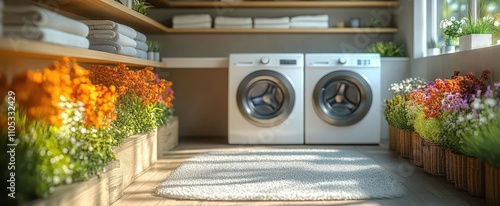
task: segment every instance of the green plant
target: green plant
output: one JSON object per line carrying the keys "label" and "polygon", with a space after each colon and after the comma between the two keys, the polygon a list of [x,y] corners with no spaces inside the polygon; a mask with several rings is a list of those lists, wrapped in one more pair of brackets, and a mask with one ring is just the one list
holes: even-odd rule
{"label": "green plant", "polygon": [[439,48],[439,44],[438,43],[435,39],[431,39],[427,44],[428,48]]}
{"label": "green plant", "polygon": [[415,120],[414,128],[417,133],[423,138],[430,141],[439,142],[439,140],[441,133],[441,125],[439,120],[435,118],[425,118],[425,116],[424,112],[420,112]]}
{"label": "green plant", "polygon": [[486,123],[479,127],[475,131],[471,133],[465,138],[463,140],[462,150],[467,154],[483,159],[491,165],[500,168],[500,135],[500,116],[497,115],[496,117],[492,119],[487,121]]}
{"label": "green plant", "polygon": [[368,23],[367,22],[367,27],[381,27],[381,23],[380,20],[373,18],[372,17]]}
{"label": "green plant", "polygon": [[404,56],[404,52],[401,45],[399,45],[393,42],[385,42],[379,41],[381,42],[375,42],[368,46],[367,50],[371,53],[379,53],[383,57],[399,57]]}
{"label": "green plant", "polygon": [[148,9],[153,8],[153,6],[148,2],[145,1],[147,0],[133,0],[132,3],[132,9],[137,12],[142,14],[145,15],[147,14]]}
{"label": "green plant", "polygon": [[153,52],[160,52],[161,46],[159,42],[157,41],[153,41]]}
{"label": "green plant", "polygon": [[498,28],[500,25],[500,23],[497,21],[492,17],[483,17],[482,19],[478,19],[474,22],[471,18],[465,18],[462,20],[466,23],[462,26],[464,27],[462,35],[479,34],[491,34],[495,32]]}

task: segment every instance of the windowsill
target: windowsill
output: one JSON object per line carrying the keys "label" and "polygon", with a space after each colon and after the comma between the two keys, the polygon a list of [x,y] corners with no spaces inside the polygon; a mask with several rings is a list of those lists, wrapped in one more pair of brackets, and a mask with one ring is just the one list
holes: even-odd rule
{"label": "windowsill", "polygon": [[[445,56],[457,54],[459,54],[471,52],[480,52],[493,49],[500,49],[500,44],[495,44],[497,45],[494,45],[487,47],[480,48],[468,50],[462,51],[457,51],[450,53],[443,53],[435,55],[428,56],[416,58],[417,59],[431,58]],[[458,49],[458,46],[457,47]]]}

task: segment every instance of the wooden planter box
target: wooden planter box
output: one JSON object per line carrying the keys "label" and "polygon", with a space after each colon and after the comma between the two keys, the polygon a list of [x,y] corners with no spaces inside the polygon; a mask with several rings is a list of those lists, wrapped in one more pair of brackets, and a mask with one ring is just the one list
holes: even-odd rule
{"label": "wooden planter box", "polygon": [[445,170],[445,151],[440,147],[438,143],[432,142],[433,141],[424,140],[423,147],[423,168],[425,172],[434,176],[445,176],[446,171]]}
{"label": "wooden planter box", "polygon": [[177,134],[177,133],[170,130],[177,129],[171,124],[178,124],[175,118],[175,121],[171,121],[166,125],[150,133],[131,136],[123,141],[122,145],[114,150],[116,155],[116,160],[111,162],[105,169],[105,171],[97,176],[93,177],[86,181],[78,182],[68,185],[63,185],[56,187],[54,193],[48,197],[27,203],[26,205],[41,205],[45,206],[64,205],[70,205],[74,206],[81,205],[110,205],[121,197],[124,189],[128,186],[149,167],[157,161],[157,138],[164,136],[163,132]]}
{"label": "wooden planter box", "polygon": [[169,123],[162,127],[158,128],[158,135],[157,139],[158,143],[157,148],[157,158],[160,159],[163,155],[166,152],[172,149],[178,145],[178,137],[179,131],[178,126],[179,128],[178,118],[179,117],[175,116],[171,119],[170,119]]}
{"label": "wooden planter box", "polygon": [[467,191],[467,176],[468,178],[467,171],[467,158],[465,155],[459,154],[455,154],[456,159],[455,164],[455,188],[462,191]]}
{"label": "wooden planter box", "polygon": [[486,185],[485,186],[485,194],[487,205],[493,206],[497,206],[500,205],[500,168],[497,168],[488,164],[486,164],[485,169],[485,181]]}
{"label": "wooden planter box", "polygon": [[451,150],[447,149],[445,155],[446,163],[445,161],[446,167],[446,178],[447,182],[454,184],[455,182],[456,176],[455,178],[456,172],[455,173],[456,167],[455,168],[456,163],[456,156]]}
{"label": "wooden planter box", "polygon": [[394,135],[395,133],[394,143],[394,147],[396,154],[400,154],[401,153],[400,148],[400,137],[401,133],[399,128],[395,127],[394,128],[395,130]]}
{"label": "wooden planter box", "polygon": [[468,182],[467,183],[467,188],[468,192],[471,196],[480,197],[484,197],[485,195],[485,166],[484,161],[478,158],[471,157],[467,157],[467,169],[468,167],[467,173],[468,177],[467,178]]}
{"label": "wooden planter box", "polygon": [[422,145],[423,147],[423,140],[418,133],[414,132],[412,132],[412,150],[413,162],[416,166],[421,167],[423,166],[423,155],[422,157],[423,150]]}

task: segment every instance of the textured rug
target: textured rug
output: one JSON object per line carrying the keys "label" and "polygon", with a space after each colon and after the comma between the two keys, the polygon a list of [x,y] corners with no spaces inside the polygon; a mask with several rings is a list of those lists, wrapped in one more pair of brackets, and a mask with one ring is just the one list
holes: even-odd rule
{"label": "textured rug", "polygon": [[159,184],[155,191],[157,195],[175,199],[216,200],[341,200],[387,198],[402,196],[406,191],[405,187],[394,178],[390,173],[380,166],[373,160],[356,151],[326,149],[322,150],[312,149],[285,149],[281,150],[263,150],[207,153],[188,159],[180,166],[165,180]]}

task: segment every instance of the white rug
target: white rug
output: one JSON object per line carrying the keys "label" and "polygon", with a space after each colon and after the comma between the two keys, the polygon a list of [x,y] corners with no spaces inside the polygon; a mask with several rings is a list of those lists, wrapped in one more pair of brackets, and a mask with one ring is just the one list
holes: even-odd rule
{"label": "white rug", "polygon": [[214,200],[341,200],[364,199],[397,197],[405,194],[406,190],[391,174],[371,159],[358,152],[345,150],[326,149],[322,150],[304,149],[285,149],[281,150],[263,150],[207,153],[196,156],[187,160],[156,188],[155,193],[161,196],[176,199]]}

